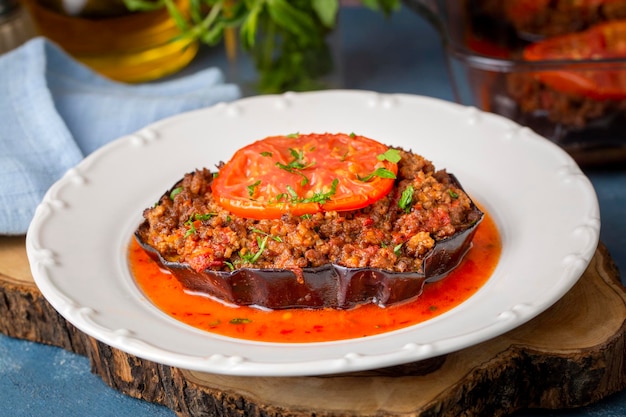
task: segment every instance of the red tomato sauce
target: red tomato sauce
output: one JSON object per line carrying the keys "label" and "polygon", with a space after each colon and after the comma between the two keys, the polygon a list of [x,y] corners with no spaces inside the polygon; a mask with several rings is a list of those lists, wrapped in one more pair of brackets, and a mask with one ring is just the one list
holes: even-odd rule
{"label": "red tomato sauce", "polygon": [[399,329],[429,320],[456,307],[479,290],[490,277],[498,262],[501,251],[501,240],[493,219],[485,211],[485,217],[477,229],[472,247],[458,267],[440,281],[426,284],[420,296],[408,302],[383,308],[372,304],[365,305],[349,310],[317,309],[292,309],[267,311],[251,307],[229,306],[207,297],[186,292],[175,277],[159,268],[145,253],[133,238],[129,246],[129,265],[137,284],[152,303],[164,312],[176,319],[191,326],[219,335],[256,341],[292,343],[319,342],[365,337]]}

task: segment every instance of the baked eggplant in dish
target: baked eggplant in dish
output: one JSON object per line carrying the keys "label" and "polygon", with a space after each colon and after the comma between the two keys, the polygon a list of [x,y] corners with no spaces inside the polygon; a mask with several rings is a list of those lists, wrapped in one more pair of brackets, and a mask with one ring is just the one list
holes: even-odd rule
{"label": "baked eggplant in dish", "polygon": [[358,134],[324,134],[271,136],[240,149],[229,162],[220,164],[215,171],[203,168],[187,174],[161,197],[155,205],[144,210],[144,220],[135,233],[136,239],[150,257],[175,276],[187,290],[237,305],[251,305],[272,309],[295,308],[351,308],[368,302],[386,306],[419,297],[425,282],[443,277],[458,265],[471,245],[471,240],[483,215],[451,173],[436,170],[431,162],[413,152],[387,146]]}

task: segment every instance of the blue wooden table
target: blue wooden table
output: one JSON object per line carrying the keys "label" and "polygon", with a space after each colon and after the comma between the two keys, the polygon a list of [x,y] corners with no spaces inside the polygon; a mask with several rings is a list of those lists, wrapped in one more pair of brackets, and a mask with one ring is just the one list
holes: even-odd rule
{"label": "blue wooden table", "polygon": [[[437,33],[419,16],[407,10],[394,14],[390,19],[360,8],[346,8],[341,11],[337,43],[341,56],[340,69],[344,88],[373,90],[388,93],[411,93],[453,100],[442,48]],[[91,374],[88,359],[57,348],[14,339],[0,335],[0,416],[67,416],[94,416],[173,417],[174,413],[168,409],[128,397],[108,387],[96,376]],[[600,203],[602,222],[601,239],[622,271],[626,271],[626,166],[611,170],[595,169],[586,171],[596,189]],[[575,410],[557,411],[520,411],[515,416],[612,417],[626,415],[626,392],[621,392],[590,406]],[[180,77],[206,64],[221,66],[228,74],[228,69],[222,52],[205,50]]]}

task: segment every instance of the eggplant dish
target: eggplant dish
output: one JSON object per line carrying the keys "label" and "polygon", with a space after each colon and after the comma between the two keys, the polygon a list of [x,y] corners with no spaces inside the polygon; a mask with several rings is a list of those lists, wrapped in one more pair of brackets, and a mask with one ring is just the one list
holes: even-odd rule
{"label": "eggplant dish", "polygon": [[453,176],[444,171],[436,171],[432,163],[419,155],[399,148],[391,148],[367,138],[352,134],[296,134],[266,138],[239,150],[228,163],[218,165],[216,172],[205,168],[188,173],[143,214],[145,220],[135,232],[136,239],[152,258],[178,278],[186,289],[237,305],[253,305],[272,309],[289,308],[350,308],[365,303],[389,305],[419,296],[426,280],[440,278],[456,267],[470,246],[472,237],[483,215]]}

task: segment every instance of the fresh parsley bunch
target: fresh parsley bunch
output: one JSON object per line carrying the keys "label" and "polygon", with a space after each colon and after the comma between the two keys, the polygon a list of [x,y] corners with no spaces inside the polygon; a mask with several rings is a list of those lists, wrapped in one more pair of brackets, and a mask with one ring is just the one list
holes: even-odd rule
{"label": "fresh parsley bunch", "polygon": [[[179,37],[194,39],[211,46],[220,44],[228,33],[238,32],[241,47],[251,55],[259,76],[258,89],[259,93],[275,93],[287,91],[304,91],[324,88],[320,80],[332,71],[333,64],[327,37],[335,26],[341,0],[182,0],[189,2],[189,13],[183,13],[175,0],[124,0],[130,11],[150,11],[165,7],[183,33]],[[373,10],[381,11],[387,15],[400,6],[400,0],[362,0],[363,5]]]}

